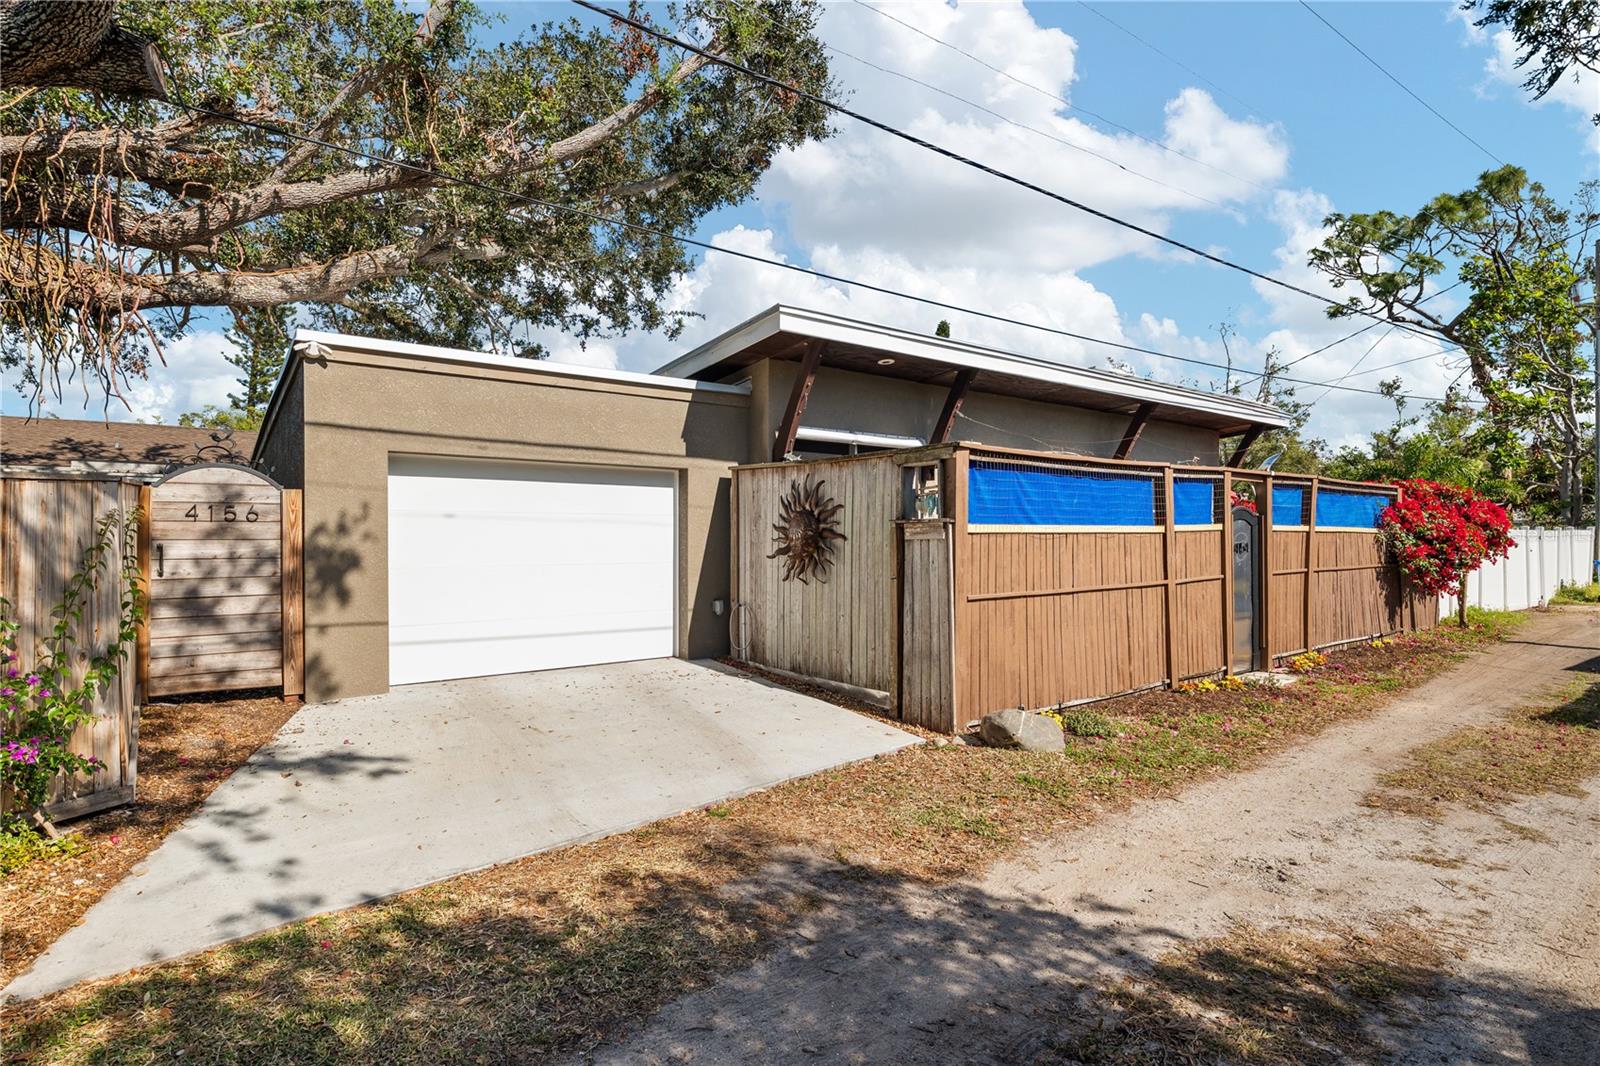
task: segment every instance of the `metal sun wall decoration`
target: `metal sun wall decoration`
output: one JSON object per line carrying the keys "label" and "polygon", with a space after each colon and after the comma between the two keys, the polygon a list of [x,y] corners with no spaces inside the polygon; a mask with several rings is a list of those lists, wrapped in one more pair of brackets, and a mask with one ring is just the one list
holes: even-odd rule
{"label": "metal sun wall decoration", "polygon": [[773,525],[775,550],[767,558],[785,557],[782,581],[794,578],[806,585],[808,574],[824,584],[833,563],[834,542],[848,539],[838,528],[836,517],[844,508],[843,504],[836,503],[822,491],[826,481],[813,482],[808,475],[803,486],[792,480],[790,489],[781,497],[779,521]]}

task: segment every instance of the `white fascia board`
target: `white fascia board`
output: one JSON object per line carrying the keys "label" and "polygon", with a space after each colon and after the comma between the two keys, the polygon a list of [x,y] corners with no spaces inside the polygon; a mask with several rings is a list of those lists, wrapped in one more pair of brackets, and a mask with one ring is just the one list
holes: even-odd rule
{"label": "white fascia board", "polygon": [[284,365],[276,382],[251,457],[252,464],[257,461],[275,425],[282,389],[304,358],[304,345],[315,343],[336,349],[403,355],[438,362],[506,368],[532,374],[544,374],[664,388],[694,392],[748,395],[752,389],[748,382],[732,385],[685,380],[675,377],[590,367],[547,360],[532,360],[481,352],[308,329],[295,328]]}
{"label": "white fascia board", "polygon": [[407,342],[370,338],[298,328],[294,335],[294,344],[319,343],[331,348],[408,356],[439,362],[498,367],[533,373],[540,373],[693,391],[746,394],[750,391],[748,385],[729,385],[687,380],[677,377],[593,367],[544,359],[529,359]]}
{"label": "white fascia board", "polygon": [[796,440],[844,444],[854,444],[874,447],[898,449],[924,447],[927,442],[921,438],[800,426],[796,431]]}
{"label": "white fascia board", "polygon": [[658,374],[689,377],[764,338],[783,332],[865,347],[963,368],[971,368],[1085,390],[1135,402],[1149,402],[1277,427],[1288,426],[1292,420],[1275,406],[1219,395],[1115,373],[1073,366],[863,322],[825,313],[778,304],[657,370]]}

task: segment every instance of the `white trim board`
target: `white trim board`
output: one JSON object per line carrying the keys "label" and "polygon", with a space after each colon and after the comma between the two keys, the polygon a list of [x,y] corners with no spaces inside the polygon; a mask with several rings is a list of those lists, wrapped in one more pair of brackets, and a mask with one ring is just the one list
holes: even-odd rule
{"label": "white trim board", "polygon": [[656,370],[657,374],[688,378],[761,341],[781,333],[793,333],[821,340],[850,344],[958,367],[971,368],[1085,390],[1132,402],[1153,402],[1170,407],[1206,413],[1270,427],[1286,427],[1291,420],[1281,410],[1266,404],[1222,396],[1114,372],[1068,365],[1025,355],[925,335],[812,310],[777,304]]}

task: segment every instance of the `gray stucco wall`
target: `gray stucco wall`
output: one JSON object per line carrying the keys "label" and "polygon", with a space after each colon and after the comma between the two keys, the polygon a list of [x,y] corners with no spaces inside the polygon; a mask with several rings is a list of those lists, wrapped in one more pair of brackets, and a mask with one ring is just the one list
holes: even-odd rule
{"label": "gray stucco wall", "polygon": [[[1058,450],[1104,457],[1112,456],[1128,424],[1129,416],[976,392],[967,396],[952,439],[1034,450]],[[823,367],[818,372],[800,424],[807,427],[892,434],[925,439],[933,428],[948,393],[947,388]],[[761,460],[770,459],[771,446],[799,369],[796,362],[766,360],[752,370],[751,454]],[[1153,420],[1145,427],[1131,458],[1178,463],[1218,464],[1218,434],[1205,428]]]}
{"label": "gray stucco wall", "polygon": [[303,365],[307,699],[320,700],[388,690],[387,481],[390,455],[404,454],[658,468],[678,472],[680,494],[679,655],[696,657],[724,654],[727,647],[726,620],[712,615],[711,601],[729,595],[729,466],[746,460],[748,398],[742,394],[614,382],[536,371],[442,363],[338,348],[324,362]]}

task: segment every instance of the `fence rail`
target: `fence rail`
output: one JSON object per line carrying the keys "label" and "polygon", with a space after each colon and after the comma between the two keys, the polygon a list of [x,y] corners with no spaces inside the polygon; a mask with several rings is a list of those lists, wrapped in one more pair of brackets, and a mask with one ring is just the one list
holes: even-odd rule
{"label": "fence rail", "polygon": [[[1561,584],[1585,584],[1594,579],[1593,532],[1590,528],[1531,528],[1513,528],[1512,535],[1516,545],[1507,557],[1481,569],[1469,576],[1467,601],[1470,606],[1493,609],[1512,610],[1525,609],[1547,603]],[[1440,597],[1441,617],[1448,617],[1456,611],[1456,597]]]}

